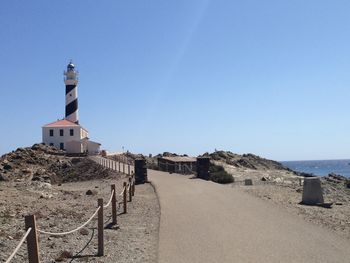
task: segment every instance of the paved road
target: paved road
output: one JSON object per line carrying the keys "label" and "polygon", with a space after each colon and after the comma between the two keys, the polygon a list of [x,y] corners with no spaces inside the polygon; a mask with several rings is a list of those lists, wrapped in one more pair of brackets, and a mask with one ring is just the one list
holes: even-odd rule
{"label": "paved road", "polygon": [[190,179],[184,176],[148,170],[149,180],[154,184],[160,201],[161,211],[159,248],[159,263],[165,263],[228,262],[264,262],[268,263],[279,262],[350,262],[350,241],[343,239],[327,230],[307,222],[297,216],[275,207],[269,203],[249,195],[238,189],[196,179]]}

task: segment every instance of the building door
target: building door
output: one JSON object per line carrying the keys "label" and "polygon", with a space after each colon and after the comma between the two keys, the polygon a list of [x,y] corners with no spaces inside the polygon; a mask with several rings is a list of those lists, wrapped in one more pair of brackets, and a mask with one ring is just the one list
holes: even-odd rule
{"label": "building door", "polygon": [[64,143],[60,143],[60,149],[63,150],[64,150]]}

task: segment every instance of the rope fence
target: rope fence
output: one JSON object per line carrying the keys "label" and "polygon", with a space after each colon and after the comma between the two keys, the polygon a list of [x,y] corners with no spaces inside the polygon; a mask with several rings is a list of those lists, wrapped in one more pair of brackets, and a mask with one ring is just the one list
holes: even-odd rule
{"label": "rope fence", "polygon": [[[72,230],[64,232],[51,232],[42,230],[37,227],[35,215],[31,215],[25,216],[25,220],[26,232],[18,244],[5,263],[10,263],[17,253],[18,251],[25,241],[27,241],[28,261],[30,263],[40,263],[39,254],[39,247],[38,234],[54,236],[62,236],[71,234],[77,232],[91,222],[97,215],[98,219],[97,223],[98,237],[98,247],[97,256],[104,256],[104,225],[105,223],[103,219],[104,215],[104,209],[112,205],[112,224],[117,226],[117,212],[120,208],[120,204],[117,200],[116,188],[115,184],[111,184],[111,194],[107,204],[103,205],[103,199],[99,198],[97,203],[98,207],[88,220],[79,226]],[[129,194],[129,202],[131,202],[135,192],[135,180],[134,175],[128,176],[128,183],[124,181],[122,191],[118,195],[118,197],[123,196],[123,203],[124,213],[127,213],[127,194]],[[92,159],[103,166],[108,165],[107,161],[97,157],[97,159]]]}

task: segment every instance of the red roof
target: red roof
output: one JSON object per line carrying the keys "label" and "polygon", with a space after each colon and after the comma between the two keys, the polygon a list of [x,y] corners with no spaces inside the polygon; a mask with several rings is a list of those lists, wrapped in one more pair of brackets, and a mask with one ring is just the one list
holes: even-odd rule
{"label": "red roof", "polygon": [[61,119],[63,120],[59,120],[45,125],[42,127],[55,127],[70,126],[68,127],[77,126],[81,126],[73,122],[69,121],[65,119]]}

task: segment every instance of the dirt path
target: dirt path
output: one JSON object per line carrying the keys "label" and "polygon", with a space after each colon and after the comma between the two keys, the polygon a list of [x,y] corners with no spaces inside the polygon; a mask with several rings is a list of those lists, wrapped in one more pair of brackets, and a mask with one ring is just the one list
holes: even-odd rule
{"label": "dirt path", "polygon": [[326,229],[303,220],[299,217],[276,207],[269,203],[245,193],[238,188],[234,188],[196,179],[190,179],[184,176],[149,170],[149,178],[155,187],[159,198],[161,210],[159,245],[159,262],[178,262],[306,262],[347,262],[350,257],[350,241],[341,237]]}

